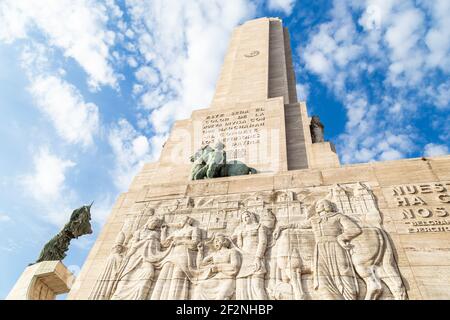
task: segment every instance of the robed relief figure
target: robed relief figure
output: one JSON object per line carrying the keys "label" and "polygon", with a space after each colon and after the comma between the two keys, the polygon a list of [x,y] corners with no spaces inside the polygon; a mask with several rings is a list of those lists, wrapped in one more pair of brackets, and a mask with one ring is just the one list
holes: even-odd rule
{"label": "robed relief figure", "polygon": [[107,260],[105,268],[99,279],[97,281],[90,296],[89,295],[89,300],[109,300],[114,292],[119,274],[121,265],[123,260],[123,256],[125,251],[125,247],[123,245],[125,238],[123,234],[119,234],[119,236],[115,243]]}
{"label": "robed relief figure", "polygon": [[217,234],[207,243],[212,243],[214,252],[203,258],[203,251],[204,247],[202,241],[198,246],[199,251],[197,258],[197,265],[200,272],[197,283],[193,295],[193,300],[230,300],[234,295],[236,288],[236,276],[239,271],[241,263],[240,253],[232,246],[231,240],[222,234]]}
{"label": "robed relief figure", "polygon": [[266,300],[267,296],[265,288],[265,276],[266,272],[265,259],[265,253],[267,248],[268,238],[268,229],[262,224],[258,222],[255,213],[248,211],[244,211],[241,216],[241,223],[232,236],[236,239],[236,243],[242,254],[242,264],[239,272],[236,278],[236,299],[241,300]]}
{"label": "robed relief figure", "polygon": [[358,284],[350,253],[351,246],[350,241],[362,232],[360,227],[348,217],[338,212],[334,203],[326,199],[322,199],[316,203],[315,209],[316,213],[306,221],[302,223],[279,226],[274,233],[274,238],[278,238],[280,231],[290,228],[307,229],[312,228],[315,239],[315,246],[313,262],[314,287],[319,293],[322,299],[339,300],[353,300],[357,299],[358,293]]}
{"label": "robed relief figure", "polygon": [[132,237],[129,244],[129,249],[124,260],[118,280],[117,288],[111,300],[143,300],[148,299],[149,293],[155,277],[155,266],[162,257],[163,253],[161,250],[161,241],[164,241],[165,236],[164,231],[161,235],[162,218],[152,217],[143,228],[135,232]]}
{"label": "robed relief figure", "polygon": [[165,257],[160,263],[161,270],[151,295],[151,300],[185,300],[189,299],[190,286],[193,279],[192,271],[194,268],[195,258],[195,254],[197,250],[197,246],[201,239],[201,232],[199,228],[193,225],[195,220],[187,216],[179,226],[179,229],[175,230],[171,235],[166,238],[163,244],[169,247]]}

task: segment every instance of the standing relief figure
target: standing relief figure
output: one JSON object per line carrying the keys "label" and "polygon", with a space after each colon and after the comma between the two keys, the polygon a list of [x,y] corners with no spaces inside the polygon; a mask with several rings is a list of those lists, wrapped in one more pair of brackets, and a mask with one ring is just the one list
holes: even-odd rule
{"label": "standing relief figure", "polygon": [[198,279],[196,288],[194,290],[193,299],[198,300],[230,300],[234,296],[236,288],[236,276],[239,271],[241,264],[241,260],[239,252],[233,247],[231,241],[223,234],[216,234],[211,241],[215,251],[206,257],[203,257],[203,244],[201,241],[198,245],[197,265],[200,273]]}
{"label": "standing relief figure", "polygon": [[175,231],[163,241],[163,245],[168,246],[165,256],[161,261],[158,266],[161,270],[151,295],[151,300],[185,300],[189,299],[190,286],[193,279],[192,271],[194,268],[192,264],[195,260],[195,254],[198,244],[201,240],[201,230],[197,227],[193,226],[194,220],[187,216]]}
{"label": "standing relief figure", "polygon": [[118,239],[116,241],[106,262],[106,266],[103,272],[97,281],[89,297],[89,300],[109,300],[114,292],[123,259],[123,256],[126,248],[123,245],[125,238],[124,233],[119,233]]}
{"label": "standing relief figure", "polygon": [[123,263],[119,274],[117,287],[111,300],[143,300],[147,299],[155,276],[155,265],[162,256],[161,247],[161,241],[164,241],[165,233],[160,231],[163,221],[162,219],[152,216],[144,227],[134,233],[129,244],[129,249]]}
{"label": "standing relief figure", "polygon": [[267,296],[265,288],[265,276],[266,272],[265,259],[265,253],[267,248],[268,236],[268,230],[265,226],[258,222],[255,214],[248,211],[244,211],[241,216],[241,224],[236,230],[233,235],[236,240],[237,245],[242,254],[242,264],[239,272],[236,278],[236,299],[241,300],[266,300]]}
{"label": "standing relief figure", "polygon": [[313,265],[314,287],[319,293],[322,299],[339,300],[353,300],[357,299],[358,293],[358,284],[350,253],[351,246],[349,242],[356,237],[362,232],[360,227],[348,217],[338,212],[334,204],[328,200],[324,199],[317,202],[315,208],[316,214],[303,223],[279,226],[274,233],[274,238],[278,238],[281,231],[290,228],[306,229],[311,228],[314,234],[316,244],[314,252]]}

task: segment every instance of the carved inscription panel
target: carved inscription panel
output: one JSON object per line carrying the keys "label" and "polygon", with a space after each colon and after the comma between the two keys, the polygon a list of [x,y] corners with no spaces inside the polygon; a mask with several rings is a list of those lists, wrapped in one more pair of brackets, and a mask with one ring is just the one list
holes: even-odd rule
{"label": "carved inscription panel", "polygon": [[202,125],[202,146],[208,145],[212,145],[218,140],[222,141],[225,145],[227,150],[227,156],[230,160],[235,159],[246,159],[249,146],[260,144],[266,123],[265,106],[245,108],[237,111],[222,111],[215,113],[208,114],[203,120]]}
{"label": "carved inscription panel", "polygon": [[450,232],[450,182],[441,182],[437,183],[408,184],[392,186],[389,190],[383,190],[391,206],[398,208],[396,216],[398,223],[405,226],[408,233],[433,233]]}

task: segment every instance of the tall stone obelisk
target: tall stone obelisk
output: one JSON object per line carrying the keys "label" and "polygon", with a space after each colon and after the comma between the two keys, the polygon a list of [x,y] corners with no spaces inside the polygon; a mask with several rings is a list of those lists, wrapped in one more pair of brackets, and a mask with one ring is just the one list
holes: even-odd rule
{"label": "tall stone obelisk", "polygon": [[[189,159],[201,146],[214,145],[217,141],[224,142],[228,161],[240,161],[257,170],[257,175],[272,180],[271,175],[298,169],[322,167],[339,167],[339,160],[330,142],[312,143],[310,131],[310,119],[307,114],[305,102],[297,102],[296,86],[289,35],[279,18],[261,18],[246,22],[234,30],[225,58],[214,96],[209,108],[194,111],[190,119],[175,121],[170,136],[165,144],[158,162],[147,164],[131,185],[125,204],[119,201],[115,208],[121,212],[119,220],[115,222],[114,213],[100,236],[89,257],[78,280],[71,291],[69,298],[88,298],[92,280],[102,276],[97,273],[105,256],[117,242],[116,237],[127,228],[136,229],[128,224],[139,225],[151,215],[145,213],[148,199],[161,197],[169,199],[174,205],[160,209],[167,213],[182,207],[190,208],[190,196],[183,200],[173,199],[180,196],[185,197],[187,190],[200,187],[188,181],[192,165]],[[217,191],[226,192],[225,185],[211,181],[202,192],[206,194]],[[221,224],[232,226],[224,217],[215,217],[218,230],[222,229]],[[254,189],[253,183],[237,180],[238,188]],[[122,222],[128,217],[137,214],[139,222]],[[166,216],[165,220],[176,221],[173,216]],[[208,217],[209,222],[201,221],[210,225],[212,217]]]}

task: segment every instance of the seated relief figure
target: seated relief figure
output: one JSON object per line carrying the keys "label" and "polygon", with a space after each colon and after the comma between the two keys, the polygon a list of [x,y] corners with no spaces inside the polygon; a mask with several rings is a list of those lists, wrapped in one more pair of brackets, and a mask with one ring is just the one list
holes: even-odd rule
{"label": "seated relief figure", "polygon": [[242,264],[236,279],[236,299],[241,300],[263,300],[267,299],[265,287],[265,276],[266,272],[265,259],[265,253],[267,248],[268,236],[268,229],[262,224],[257,221],[256,215],[252,212],[245,210],[241,216],[241,224],[236,230],[233,235],[236,240],[237,246],[240,250],[242,255]]}
{"label": "seated relief figure", "polygon": [[164,254],[161,250],[161,241],[164,241],[166,231],[160,232],[163,220],[157,217],[151,217],[145,226],[133,234],[129,244],[129,249],[125,257],[118,277],[118,281],[116,289],[111,299],[114,300],[144,300],[148,298],[151,287],[154,281],[156,264],[160,261]]}
{"label": "seated relief figure", "polygon": [[312,228],[316,242],[315,246],[313,266],[314,288],[319,291],[322,299],[339,300],[353,300],[357,299],[358,293],[358,284],[355,272],[349,251],[352,247],[350,241],[362,232],[360,227],[348,217],[338,212],[335,204],[328,200],[322,199],[316,203],[315,210],[316,213],[306,221],[302,223],[279,226],[274,233],[274,238],[277,239],[281,231],[290,228],[307,229]]}
{"label": "seated relief figure", "polygon": [[165,256],[157,265],[161,270],[151,295],[151,300],[185,300],[189,299],[190,286],[193,279],[193,272],[194,267],[191,263],[196,260],[193,256],[197,250],[197,246],[201,239],[201,232],[199,228],[193,225],[194,221],[191,217],[187,216],[179,225],[177,229],[163,241],[163,245],[168,246]]}
{"label": "seated relief figure", "polygon": [[236,288],[236,276],[240,268],[241,262],[240,254],[233,246],[230,240],[223,234],[216,234],[211,241],[215,251],[206,257],[203,257],[203,242],[199,243],[198,248],[197,265],[199,269],[200,273],[193,295],[193,299],[198,300],[230,300],[234,295]]}

